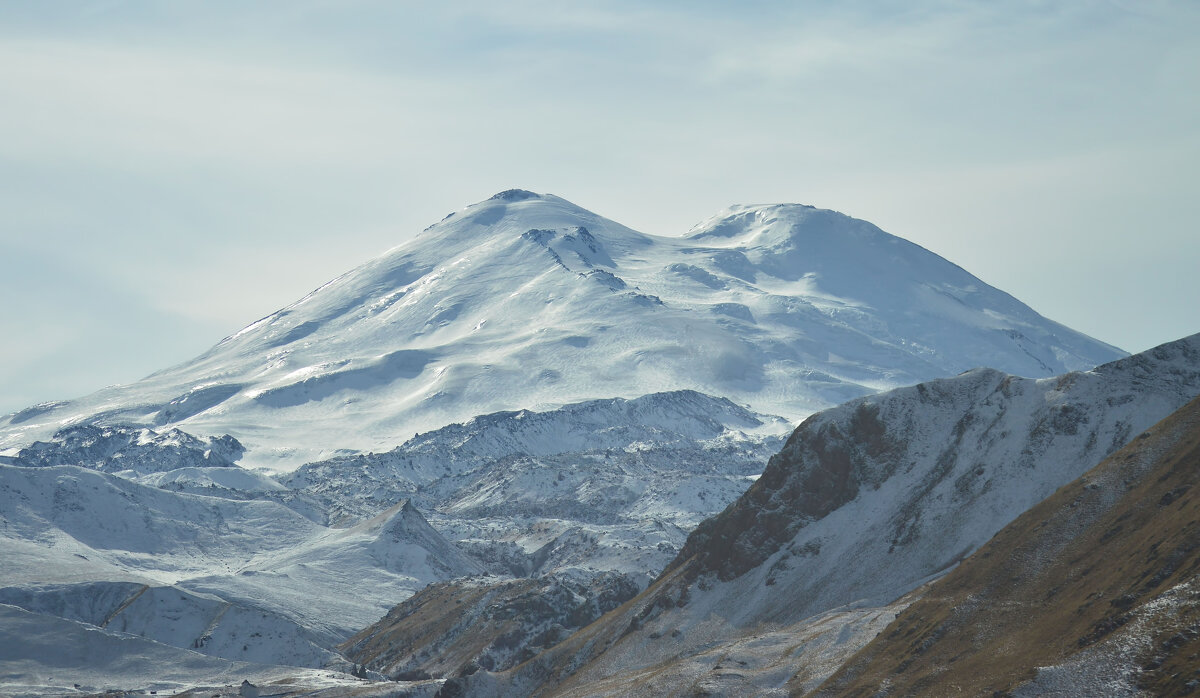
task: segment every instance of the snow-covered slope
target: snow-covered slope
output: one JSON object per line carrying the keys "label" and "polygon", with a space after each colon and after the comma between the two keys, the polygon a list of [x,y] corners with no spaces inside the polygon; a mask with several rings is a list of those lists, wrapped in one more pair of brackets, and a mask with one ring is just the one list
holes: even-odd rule
{"label": "snow-covered slope", "polygon": [[[129,634],[105,630],[91,624],[28,611],[18,607],[0,603],[0,694],[8,696],[56,696],[112,694],[125,695],[124,691],[165,694],[197,686],[236,686],[246,679],[261,685],[271,683],[274,689],[281,692],[302,686],[308,691],[323,688],[359,686],[363,683],[348,675],[330,671],[258,664],[217,658]],[[234,691],[208,690],[205,695],[237,695]]]}
{"label": "snow-covered slope", "polygon": [[0,581],[0,602],[221,657],[260,663],[318,666],[341,662],[331,648],[430,582],[483,573],[483,569],[438,534],[408,502],[401,502],[377,517],[348,529],[325,528],[276,501],[205,496],[159,489],[95,470],[71,466],[21,467],[0,464],[0,555],[4,573]]}
{"label": "snow-covered slope", "polygon": [[112,632],[134,635],[175,647],[193,650],[210,656],[265,664],[320,667],[338,664],[340,659],[335,652],[321,646],[321,640],[292,620],[262,609],[229,602],[216,596],[193,593],[176,586],[155,586],[126,582],[90,582],[77,584],[49,584],[0,588],[0,604],[8,604],[28,611],[83,623]]}
{"label": "snow-covered slope", "polygon": [[600,397],[637,397],[651,392],[694,389],[793,420],[851,397],[985,365],[1031,377],[1090,367],[1121,355],[1119,351],[1047,320],[1009,296],[917,246],[840,213],[795,205],[735,206],[679,238],[643,235],[551,195],[512,190],[453,214],[381,256],[238,332],[193,361],[78,400],[35,406],[0,420],[0,448],[20,447],[76,422],[93,420],[181,426],[203,435],[231,434],[249,449],[245,462],[287,469],[341,453],[387,450],[417,433],[492,411],[555,406]]}
{"label": "snow-covered slope", "polygon": [[[504,691],[525,695],[536,689],[584,693],[599,680],[610,681],[616,694],[632,689],[618,677],[637,677],[639,689],[653,692],[652,676],[671,676],[650,668],[673,666],[696,651],[764,635],[789,624],[798,632],[823,614],[881,609],[956,564],[1019,515],[1200,393],[1200,334],[1088,371],[1034,381],[986,369],[854,400],[806,419],[750,489],[724,512],[700,525],[659,580],[630,604],[506,676],[472,678],[468,683],[482,695]],[[807,661],[801,651],[789,659],[797,669]],[[870,637],[861,637],[845,649],[852,652]]]}

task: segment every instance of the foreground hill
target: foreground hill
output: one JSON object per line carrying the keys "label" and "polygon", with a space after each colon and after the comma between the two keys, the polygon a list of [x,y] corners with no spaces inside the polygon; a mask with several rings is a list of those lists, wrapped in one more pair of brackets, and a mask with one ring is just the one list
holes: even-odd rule
{"label": "foreground hill", "polygon": [[387,450],[417,433],[492,411],[550,407],[597,398],[689,389],[728,398],[759,412],[794,420],[849,398],[985,365],[1024,376],[1049,376],[1110,361],[1122,352],[1055,323],[929,251],[840,213],[797,205],[738,206],[722,212],[681,238],[644,235],[551,195],[511,190],[459,211],[382,255],[220,342],[203,356],[126,386],[114,386],[82,399],[39,405],[0,419],[0,448],[22,446],[80,420],[179,427],[200,436],[232,435],[248,448],[244,463],[288,470],[310,461],[348,453]]}
{"label": "foreground hill", "polygon": [[1033,381],[985,369],[857,400],[806,419],[751,488],[721,514],[701,524],[666,571],[647,591],[557,646],[504,674],[476,673],[458,684],[469,693],[590,695],[701,690],[735,694],[782,688],[791,679],[793,690],[812,690],[915,598],[909,594],[962,560],[1015,518],[1200,393],[1200,338],[1199,334],[1086,372]]}

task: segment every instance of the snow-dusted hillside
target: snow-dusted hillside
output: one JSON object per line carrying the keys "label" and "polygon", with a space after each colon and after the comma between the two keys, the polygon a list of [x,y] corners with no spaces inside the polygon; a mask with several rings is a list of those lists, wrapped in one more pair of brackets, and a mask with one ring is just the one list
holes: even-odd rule
{"label": "snow-dusted hillside", "polygon": [[572,632],[631,599],[640,588],[624,575],[609,573],[595,576],[583,582],[561,575],[505,580],[463,580],[431,585],[389,612],[382,620],[358,633],[341,647],[348,659],[393,679],[456,676],[479,668],[494,671],[510,668],[567,637]]}
{"label": "snow-dusted hillside", "polygon": [[1200,334],[1085,372],[1038,380],[1024,379],[985,369],[853,401],[811,418],[795,432],[752,488],[723,514],[696,529],[678,560],[694,559],[697,573],[714,575],[725,595],[754,597],[734,621],[799,618],[852,602],[884,603],[898,597],[928,577],[943,571],[988,540],[1000,528],[1200,393],[1200,339]]}
{"label": "snow-dusted hillside", "polygon": [[780,419],[752,413],[727,401],[686,390],[627,399],[618,398],[573,404],[544,412],[523,411],[489,414],[423,434],[386,453],[351,456],[306,465],[277,479],[291,492],[293,504],[316,502],[336,524],[371,516],[401,498],[410,498],[444,533],[498,574],[530,575],[569,570],[611,570],[639,575],[645,584],[674,556],[692,528],[741,494],[783,442],[776,434],[786,424]]}
{"label": "snow-dusted hillside", "polygon": [[[678,681],[690,655],[723,644],[743,646],[757,637],[763,655],[742,654],[744,663],[782,662],[794,671],[818,658],[835,668],[828,655],[844,659],[871,637],[847,629],[844,640],[805,656],[804,644],[767,640],[772,632],[786,626],[795,638],[810,634],[812,624],[837,613],[851,626],[955,565],[1009,522],[1200,393],[1200,334],[1088,371],[1034,381],[985,369],[855,400],[806,419],[747,492],[721,514],[702,523],[660,579],[632,603],[506,676],[472,678],[468,683],[481,695],[528,695],[538,688],[584,695],[604,679],[615,696],[632,688],[655,693],[654,681]],[[754,669],[735,669],[726,676],[693,663],[689,677],[735,693],[748,688],[744,680]]]}
{"label": "snow-dusted hillside", "polygon": [[1095,365],[1120,356],[1120,351],[1058,325],[930,252],[843,214],[797,205],[732,207],[680,238],[641,234],[553,196],[512,190],[453,214],[381,256],[238,332],[193,361],[77,400],[39,405],[0,419],[0,448],[23,446],[81,420],[177,426],[200,435],[232,434],[249,449],[244,462],[286,469],[344,453],[387,450],[417,433],[497,410],[538,409],[597,398],[686,389],[727,397],[756,411],[795,420],[846,399],[983,365],[1026,376],[1045,376]]}

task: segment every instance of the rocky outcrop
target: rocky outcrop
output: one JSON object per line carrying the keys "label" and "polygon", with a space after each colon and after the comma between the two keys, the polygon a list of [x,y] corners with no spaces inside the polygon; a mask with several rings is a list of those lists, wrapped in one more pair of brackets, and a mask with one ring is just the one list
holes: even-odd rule
{"label": "rocky outcrop", "polygon": [[111,473],[129,470],[139,474],[158,473],[188,467],[234,467],[246,449],[230,435],[218,437],[197,437],[176,429],[156,430],[140,426],[122,425],[78,424],[58,430],[49,441],[39,441],[19,450],[16,456],[5,460],[10,464],[28,467],[73,465]]}

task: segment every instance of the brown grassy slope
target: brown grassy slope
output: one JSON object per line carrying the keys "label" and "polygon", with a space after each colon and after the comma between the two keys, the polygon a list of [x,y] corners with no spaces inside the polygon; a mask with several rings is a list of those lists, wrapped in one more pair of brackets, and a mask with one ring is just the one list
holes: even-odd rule
{"label": "brown grassy slope", "polygon": [[363,664],[392,678],[405,677],[452,675],[479,653],[497,635],[504,629],[488,628],[499,632],[487,633],[465,633],[467,637],[464,642],[452,643],[452,647],[441,647],[447,637],[457,637],[455,630],[479,620],[475,618],[463,618],[463,608],[474,609],[493,591],[485,586],[466,586],[450,582],[432,584],[404,603],[394,608],[380,621],[364,629],[338,648],[353,662]]}
{"label": "brown grassy slope", "polygon": [[635,598],[610,611],[560,642],[510,670],[496,674],[480,671],[467,676],[451,679],[439,695],[452,696],[505,696],[522,697],[553,695],[560,691],[562,683],[570,678],[581,668],[600,657],[629,634],[639,633],[644,619],[668,607],[686,603],[684,595],[688,580],[683,574],[684,570],[676,570],[663,576]]}
{"label": "brown grassy slope", "polygon": [[433,584],[391,610],[383,619],[357,634],[340,647],[347,658],[396,680],[459,676],[483,669],[502,671],[537,654],[637,594],[638,588],[632,580],[618,574],[600,574],[587,585],[559,578],[499,580],[459,580]]}
{"label": "brown grassy slope", "polygon": [[[883,695],[1001,695],[1036,676],[1036,667],[1059,665],[1086,651],[1122,643],[1135,648],[1135,682],[1155,695],[1200,695],[1200,480],[1200,401],[1199,397],[1014,521],[931,589],[812,695],[860,696]],[[1183,601],[1165,613],[1149,603],[1174,587],[1190,582],[1171,596]]]}

